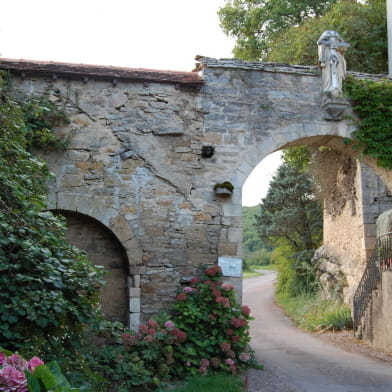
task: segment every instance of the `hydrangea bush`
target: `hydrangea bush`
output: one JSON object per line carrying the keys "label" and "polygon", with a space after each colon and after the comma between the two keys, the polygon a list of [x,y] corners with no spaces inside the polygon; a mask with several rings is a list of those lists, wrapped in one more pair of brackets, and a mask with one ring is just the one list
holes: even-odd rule
{"label": "hydrangea bush", "polygon": [[110,387],[117,391],[127,391],[139,385],[149,388],[160,387],[164,381],[174,378],[183,378],[190,375],[218,372],[238,373],[242,368],[257,367],[253,352],[249,346],[250,339],[249,332],[250,309],[246,306],[240,306],[236,300],[233,285],[221,282],[221,269],[217,265],[207,269],[201,278],[194,278],[189,285],[181,289],[172,308],[168,314],[163,314],[140,326],[138,331],[117,332],[116,345],[98,347],[91,356],[91,370],[102,376],[106,381],[93,385],[94,392],[105,391]]}
{"label": "hydrangea bush", "polygon": [[250,341],[249,330],[250,311],[249,307],[240,305],[235,298],[234,286],[221,282],[222,273],[220,267],[216,265],[205,270],[203,278],[193,278],[190,285],[183,288],[182,292],[178,294],[173,309],[173,318],[177,327],[186,332],[187,338],[175,353],[175,365],[172,372],[179,375],[200,373],[205,374],[216,371],[226,371],[232,373],[237,373],[239,369],[257,365],[249,345]]}

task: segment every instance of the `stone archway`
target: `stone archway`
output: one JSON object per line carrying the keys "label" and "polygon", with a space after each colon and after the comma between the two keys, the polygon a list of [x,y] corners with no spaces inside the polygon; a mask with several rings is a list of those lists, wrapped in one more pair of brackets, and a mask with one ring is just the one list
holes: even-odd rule
{"label": "stone archway", "polygon": [[127,325],[128,319],[128,296],[127,289],[128,273],[127,268],[128,264],[128,260],[125,249],[117,238],[110,230],[97,220],[86,215],[74,212],[62,210],[57,210],[53,213],[60,214],[65,217],[67,225],[67,230],[66,237],[69,242],[85,252],[93,265],[102,265],[106,272],[105,277],[106,284],[101,293],[101,307],[103,314],[108,320],[121,322]]}
{"label": "stone archway", "polygon": [[[358,160],[358,151],[353,150],[342,141],[350,135],[350,128],[339,127],[341,131],[338,136],[331,135],[325,126],[318,136],[318,129],[314,126],[314,136],[301,137],[303,133],[296,139],[294,132],[284,132],[283,137],[271,138],[260,146],[256,145],[250,151],[233,176],[233,180],[240,184],[244,182],[249,174],[258,163],[272,152],[293,146],[306,145],[316,147],[328,147],[341,154],[354,158],[356,168],[355,185],[356,193],[354,209],[347,204],[342,213],[337,216],[331,216],[325,209],[324,214],[324,246],[320,249],[322,255],[328,259],[334,269],[339,269],[348,280],[348,285],[343,292],[345,303],[350,304],[365,267],[368,258],[374,247],[376,239],[376,221],[379,215],[390,208],[392,204],[392,199],[388,195],[389,173],[378,167],[375,162],[369,159]],[[239,192],[235,201],[241,203],[242,196]],[[294,129],[302,128],[295,125]],[[282,135],[279,131],[277,135]]]}

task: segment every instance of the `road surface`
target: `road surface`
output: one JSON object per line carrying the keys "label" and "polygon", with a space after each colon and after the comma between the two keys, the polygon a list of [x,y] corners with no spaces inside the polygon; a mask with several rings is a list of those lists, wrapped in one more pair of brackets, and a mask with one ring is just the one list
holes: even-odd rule
{"label": "road surface", "polygon": [[392,392],[392,367],[390,363],[386,363],[357,354],[346,352],[298,329],[273,303],[274,283],[276,276],[275,271],[263,271],[264,276],[252,278],[244,280],[243,303],[249,306],[255,319],[251,323],[252,348],[255,350],[257,359],[265,366],[267,379],[272,373],[280,386],[262,386],[263,372],[259,372],[259,386],[256,378],[251,376],[249,391],[254,392],[262,391],[322,392]]}

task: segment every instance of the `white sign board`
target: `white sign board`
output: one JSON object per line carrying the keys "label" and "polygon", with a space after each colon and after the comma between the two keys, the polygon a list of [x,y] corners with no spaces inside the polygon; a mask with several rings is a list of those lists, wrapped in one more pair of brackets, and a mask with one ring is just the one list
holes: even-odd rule
{"label": "white sign board", "polygon": [[242,275],[242,259],[238,258],[222,256],[218,258],[218,265],[221,267],[223,276],[234,277],[241,277]]}

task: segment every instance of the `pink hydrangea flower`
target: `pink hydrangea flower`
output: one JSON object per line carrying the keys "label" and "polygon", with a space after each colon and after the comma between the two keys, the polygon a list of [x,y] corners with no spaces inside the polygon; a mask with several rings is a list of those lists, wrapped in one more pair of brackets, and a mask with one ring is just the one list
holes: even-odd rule
{"label": "pink hydrangea flower", "polygon": [[193,290],[191,287],[187,286],[183,288],[183,292],[186,293],[191,293]]}
{"label": "pink hydrangea flower", "polygon": [[231,346],[230,343],[226,342],[222,342],[220,345],[221,350],[224,352],[229,352],[227,351],[231,350]]}
{"label": "pink hydrangea flower", "polygon": [[232,358],[227,358],[229,359],[225,359],[227,360],[225,361],[227,365],[232,366],[236,365],[235,364],[235,363]]}
{"label": "pink hydrangea flower", "polygon": [[158,322],[152,319],[150,319],[147,324],[149,328],[151,328],[155,329],[159,328],[159,324],[157,323]]}
{"label": "pink hydrangea flower", "polygon": [[250,356],[249,353],[243,352],[241,354],[240,352],[239,359],[243,362],[248,362],[250,360]]}
{"label": "pink hydrangea flower", "polygon": [[23,371],[28,368],[28,362],[26,361],[21,357],[17,354],[13,354],[10,356],[6,357],[4,361],[3,366],[10,366],[14,368],[19,371]]}
{"label": "pink hydrangea flower", "polygon": [[173,328],[175,327],[174,323],[170,321],[166,321],[164,324],[165,328]]}
{"label": "pink hydrangea flower", "polygon": [[40,358],[36,357],[32,357],[28,363],[28,369],[30,373],[33,373],[36,367],[41,366],[39,365],[44,365],[44,363]]}
{"label": "pink hydrangea flower", "polygon": [[0,371],[0,391],[9,392],[27,392],[27,381],[24,372],[18,370],[12,366],[4,366]]}
{"label": "pink hydrangea flower", "polygon": [[244,305],[243,307],[242,305],[242,312],[245,316],[249,316],[251,312],[250,308],[248,306]]}
{"label": "pink hydrangea flower", "polygon": [[185,293],[180,293],[176,298],[177,301],[184,301],[188,298],[187,297]]}
{"label": "pink hydrangea flower", "polygon": [[205,275],[213,277],[218,275],[222,273],[222,272],[221,268],[217,265],[215,265],[211,267],[206,269],[205,271]]}
{"label": "pink hydrangea flower", "polygon": [[233,336],[232,337],[232,341],[233,343],[237,343],[240,339],[240,336],[235,335]]}
{"label": "pink hydrangea flower", "polygon": [[224,283],[223,285],[222,283],[222,288],[226,291],[230,291],[234,289],[234,286],[230,284]]}
{"label": "pink hydrangea flower", "polygon": [[142,334],[148,334],[149,330],[148,326],[144,324],[139,327],[139,332]]}

